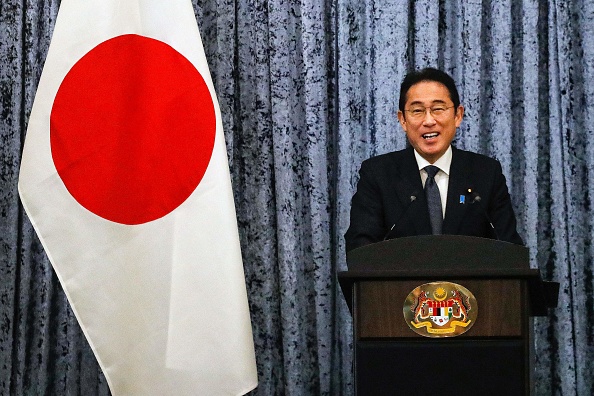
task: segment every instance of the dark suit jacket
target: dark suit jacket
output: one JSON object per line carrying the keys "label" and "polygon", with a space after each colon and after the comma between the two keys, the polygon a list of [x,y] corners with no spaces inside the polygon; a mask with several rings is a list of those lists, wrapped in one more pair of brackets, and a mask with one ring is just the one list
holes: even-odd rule
{"label": "dark suit jacket", "polygon": [[[347,251],[368,244],[398,237],[432,234],[428,210],[418,166],[414,155],[413,147],[404,150],[393,152],[368,159],[362,163],[356,192],[352,200],[350,226],[345,236]],[[443,224],[443,234],[467,235],[497,239],[518,244],[524,244],[516,229],[516,221],[505,179],[499,162],[483,155],[456,149],[452,146],[453,151],[450,172],[445,216]],[[491,228],[488,218],[492,221],[496,231]],[[460,203],[460,195],[464,196],[464,203]],[[417,198],[411,201],[411,195]]]}

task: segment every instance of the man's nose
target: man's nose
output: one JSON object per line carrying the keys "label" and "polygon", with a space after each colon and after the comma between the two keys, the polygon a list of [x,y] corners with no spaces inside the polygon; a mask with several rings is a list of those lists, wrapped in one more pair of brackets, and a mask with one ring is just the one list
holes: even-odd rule
{"label": "man's nose", "polygon": [[426,109],[425,114],[423,120],[423,125],[433,125],[437,122],[436,121],[434,117],[431,113],[431,111],[430,109]]}

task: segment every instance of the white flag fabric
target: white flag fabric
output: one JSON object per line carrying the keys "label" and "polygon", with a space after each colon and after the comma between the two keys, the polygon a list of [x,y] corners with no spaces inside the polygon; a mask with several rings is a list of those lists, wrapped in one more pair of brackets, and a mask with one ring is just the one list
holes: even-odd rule
{"label": "white flag fabric", "polygon": [[234,395],[247,393],[257,386],[254,348],[229,171],[219,109],[191,3],[187,0],[63,0],[30,118],[19,177],[20,197],[114,395]]}

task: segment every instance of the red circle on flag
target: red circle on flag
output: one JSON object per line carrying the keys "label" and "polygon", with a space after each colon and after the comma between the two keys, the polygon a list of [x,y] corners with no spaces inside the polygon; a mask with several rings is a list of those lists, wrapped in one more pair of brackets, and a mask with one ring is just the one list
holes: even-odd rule
{"label": "red circle on flag", "polygon": [[205,81],[190,61],[170,46],[160,41],[136,35],[123,35],[108,40],[98,45],[80,59],[67,74],[60,86],[53,104],[50,119],[50,140],[52,157],[58,173],[68,190],[77,202],[96,215],[114,222],[131,225],[149,222],[167,215],[186,200],[202,180],[212,154],[216,130],[216,118],[213,102]]}

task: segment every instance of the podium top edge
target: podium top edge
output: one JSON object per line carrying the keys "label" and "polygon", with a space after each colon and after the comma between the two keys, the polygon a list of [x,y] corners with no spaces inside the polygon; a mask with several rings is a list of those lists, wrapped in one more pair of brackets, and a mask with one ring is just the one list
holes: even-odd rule
{"label": "podium top edge", "polygon": [[540,269],[506,269],[486,268],[484,269],[431,269],[397,270],[374,269],[339,271],[337,274],[339,279],[365,280],[400,279],[467,279],[492,279],[499,278],[518,279],[541,278]]}

